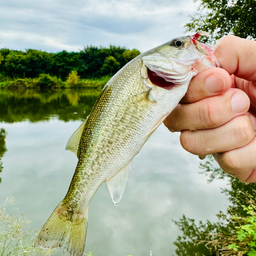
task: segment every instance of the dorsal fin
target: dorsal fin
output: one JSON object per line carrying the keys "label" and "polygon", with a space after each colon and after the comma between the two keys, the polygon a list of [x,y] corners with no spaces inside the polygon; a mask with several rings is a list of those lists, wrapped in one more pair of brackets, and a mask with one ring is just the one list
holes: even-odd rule
{"label": "dorsal fin", "polygon": [[88,117],[86,119],[72,135],[68,141],[65,149],[71,151],[77,155],[79,145],[84,128],[87,121]]}
{"label": "dorsal fin", "polygon": [[127,178],[128,180],[128,176],[129,170],[131,166],[131,162],[124,167],[116,174],[108,180],[106,180],[111,197],[114,204],[115,205],[119,204],[120,201],[122,197],[123,193],[125,189],[126,183]]}

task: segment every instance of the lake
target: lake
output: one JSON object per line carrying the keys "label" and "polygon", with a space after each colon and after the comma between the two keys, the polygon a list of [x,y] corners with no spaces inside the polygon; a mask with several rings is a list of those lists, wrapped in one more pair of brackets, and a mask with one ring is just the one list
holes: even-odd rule
{"label": "lake", "polygon": [[[173,243],[181,233],[173,221],[181,218],[183,214],[198,221],[204,220],[217,221],[216,215],[220,210],[225,211],[229,203],[220,190],[228,185],[222,180],[217,180],[211,183],[207,183],[207,177],[200,173],[199,165],[201,160],[196,156],[188,153],[179,144],[179,133],[170,133],[165,126],[161,125],[134,159],[122,200],[118,206],[114,206],[105,182],[99,189],[91,201],[89,209],[89,217],[85,252],[93,251],[93,256],[149,256],[151,250],[153,255],[175,255],[175,247]],[[97,97],[99,91],[86,91],[65,90],[61,91],[46,91],[0,92],[0,115],[1,127],[6,133],[5,141],[7,150],[2,158],[3,167],[1,175],[0,192],[0,205],[2,205],[7,197],[12,195],[16,200],[15,206],[9,208],[8,213],[17,216],[23,215],[32,221],[30,225],[33,230],[40,230],[57,204],[62,200],[66,193],[77,163],[77,157],[72,152],[64,150],[68,139],[86,117]],[[55,255],[63,255],[61,247]]]}

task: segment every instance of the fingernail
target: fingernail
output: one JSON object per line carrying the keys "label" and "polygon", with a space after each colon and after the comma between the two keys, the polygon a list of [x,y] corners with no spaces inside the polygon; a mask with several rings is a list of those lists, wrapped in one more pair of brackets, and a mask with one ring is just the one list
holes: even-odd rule
{"label": "fingernail", "polygon": [[208,91],[212,93],[215,93],[220,92],[224,90],[225,86],[226,83],[224,78],[216,74],[208,76],[205,81],[205,86]]}
{"label": "fingernail", "polygon": [[245,112],[249,109],[250,101],[247,95],[243,93],[239,92],[237,92],[232,96],[231,101],[231,107],[235,113],[241,113]]}

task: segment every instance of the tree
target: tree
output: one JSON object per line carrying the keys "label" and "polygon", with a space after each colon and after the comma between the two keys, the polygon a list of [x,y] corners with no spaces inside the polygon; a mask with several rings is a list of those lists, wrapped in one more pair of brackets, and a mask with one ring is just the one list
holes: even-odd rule
{"label": "tree", "polygon": [[120,68],[120,63],[114,58],[116,57],[111,56],[107,56],[109,57],[106,57],[104,62],[101,68],[101,71],[103,75],[110,75],[108,74],[112,75],[117,72]]}
{"label": "tree", "polygon": [[256,0],[218,0],[220,1],[212,0],[200,0],[200,4],[196,14],[191,18],[191,22],[186,24],[187,31],[204,31],[208,32],[216,39],[228,34],[232,34],[244,38],[256,38],[256,18],[255,14],[256,8]]}
{"label": "tree", "polygon": [[72,87],[77,86],[79,82],[79,78],[80,78],[78,75],[76,70],[74,70],[70,72],[67,78],[67,81],[66,81],[68,85]]}
{"label": "tree", "polygon": [[78,69],[80,65],[79,54],[75,52],[68,52],[64,50],[63,51],[58,53],[53,56],[53,69],[55,70],[55,74],[53,75],[56,75],[62,79],[64,80],[72,70],[76,70]]}
{"label": "tree", "polygon": [[126,63],[127,63],[140,54],[140,51],[136,49],[131,49],[133,50],[127,50],[124,52],[123,53],[123,58],[124,58]]}
{"label": "tree", "polygon": [[53,77],[48,74],[40,74],[38,80],[37,85],[38,83],[38,86],[42,89],[52,88],[57,86],[58,85],[58,81],[57,77]]}
{"label": "tree", "polygon": [[1,54],[0,52],[0,65],[3,60],[4,59],[2,55]]}
{"label": "tree", "polygon": [[53,75],[57,75],[52,73],[53,68],[52,67],[52,58],[53,54],[45,52],[38,50],[31,49],[27,49],[26,52],[27,66],[27,70],[26,77],[29,77],[34,78],[39,76],[40,74],[45,73]]}
{"label": "tree", "polygon": [[[48,74],[53,77],[55,76],[64,80],[74,70],[76,70],[81,79],[101,77],[103,75],[110,75],[116,72],[130,60],[140,53],[138,50],[134,49],[130,51],[125,48],[117,46],[110,46],[109,48],[92,46],[88,46],[78,52],[68,52],[64,50],[57,53],[49,53],[38,50],[28,49],[25,51],[21,51],[5,49],[0,49],[0,73],[3,77],[16,78],[37,78],[41,74]],[[110,73],[106,72],[110,71]]]}
{"label": "tree", "polygon": [[[107,75],[115,73],[119,69],[124,65],[126,64],[125,59],[124,61],[123,52],[127,49],[120,47],[115,46],[111,46],[108,48],[102,47],[88,46],[86,47],[85,47],[83,51],[80,51],[80,59],[82,63],[81,68],[83,68],[78,70],[79,76],[80,74],[82,78],[91,77],[99,77],[103,75]],[[115,66],[112,68],[107,65],[111,65],[111,63]],[[111,71],[111,73],[107,73],[107,69]]]}
{"label": "tree", "polygon": [[5,61],[5,66],[7,73],[7,75],[13,78],[17,78],[19,77],[21,78],[25,77],[27,72],[29,71],[27,67],[27,59],[25,53],[21,51],[12,51],[6,56]]}
{"label": "tree", "polygon": [[[248,256],[256,255],[256,200],[255,202],[256,195],[255,184],[245,184],[243,183],[233,176],[223,172],[221,168],[217,167],[212,156],[208,156],[200,166],[204,174],[210,176],[210,183],[216,179],[226,179],[230,185],[221,191],[229,198],[230,204],[225,212],[220,212],[215,216],[219,217],[217,222],[211,222],[208,220],[205,222],[200,221],[196,225],[195,220],[184,216],[178,221],[173,221],[183,233],[177,239],[174,243],[177,247],[176,252],[177,256],[194,255],[221,255],[229,256],[242,255],[241,252],[248,252]],[[223,254],[218,254],[217,250],[222,253]]]}

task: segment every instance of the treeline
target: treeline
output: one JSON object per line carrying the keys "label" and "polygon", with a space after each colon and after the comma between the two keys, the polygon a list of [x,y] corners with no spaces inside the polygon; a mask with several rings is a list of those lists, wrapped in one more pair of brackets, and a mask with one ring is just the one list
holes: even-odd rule
{"label": "treeline", "polygon": [[112,75],[115,73],[128,62],[141,53],[136,49],[130,50],[122,47],[110,46],[109,48],[92,46],[88,46],[78,52],[68,52],[64,50],[57,53],[50,53],[43,51],[31,49],[27,49],[26,51],[11,50],[6,48],[0,49],[0,77],[2,81],[5,78],[15,79],[22,78],[35,78],[40,76],[40,74],[47,74],[53,77],[56,77],[65,81],[72,71],[76,71],[78,75],[81,79],[92,78],[97,78],[108,75]]}

